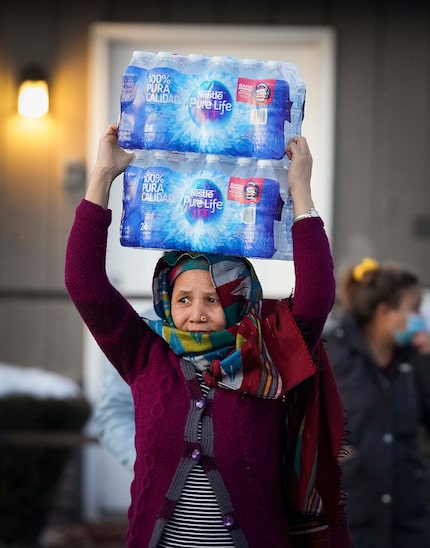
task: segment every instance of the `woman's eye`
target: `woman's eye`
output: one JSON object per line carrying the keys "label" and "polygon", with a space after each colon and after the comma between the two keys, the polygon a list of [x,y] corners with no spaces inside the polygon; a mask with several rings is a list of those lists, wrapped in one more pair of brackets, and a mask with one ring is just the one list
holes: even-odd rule
{"label": "woman's eye", "polygon": [[178,301],[184,304],[188,303],[189,301],[188,297],[183,297]]}

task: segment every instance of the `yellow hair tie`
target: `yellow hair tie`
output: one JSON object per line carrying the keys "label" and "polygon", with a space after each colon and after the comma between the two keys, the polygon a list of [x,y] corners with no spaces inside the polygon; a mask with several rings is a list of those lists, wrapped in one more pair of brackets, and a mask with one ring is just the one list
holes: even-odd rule
{"label": "yellow hair tie", "polygon": [[353,279],[357,282],[361,282],[364,276],[367,272],[377,270],[379,266],[379,264],[376,260],[366,257],[359,264],[355,266],[352,273]]}

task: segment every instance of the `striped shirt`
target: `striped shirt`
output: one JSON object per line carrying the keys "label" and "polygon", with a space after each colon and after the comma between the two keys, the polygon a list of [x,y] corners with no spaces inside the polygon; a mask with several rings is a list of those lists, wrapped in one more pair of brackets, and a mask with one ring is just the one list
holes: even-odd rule
{"label": "striped shirt", "polygon": [[[166,524],[162,537],[159,543],[159,548],[189,548],[197,546],[225,548],[235,546],[230,534],[222,522],[222,516],[214,493],[208,478],[200,464],[196,463],[189,473],[182,492],[172,516]],[[210,388],[203,382],[201,372],[197,374],[203,395],[207,395]],[[201,433],[201,422],[199,428],[198,436],[200,441]]]}

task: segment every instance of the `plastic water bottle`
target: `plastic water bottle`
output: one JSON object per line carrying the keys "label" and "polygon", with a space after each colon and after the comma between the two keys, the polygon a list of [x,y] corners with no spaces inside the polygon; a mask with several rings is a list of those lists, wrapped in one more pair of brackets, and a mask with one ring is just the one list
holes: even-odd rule
{"label": "plastic water bottle", "polygon": [[214,154],[233,155],[234,150],[233,127],[236,82],[234,74],[234,63],[231,57],[216,56],[207,59],[198,80],[192,80],[194,85],[187,88],[187,112],[182,113],[185,122],[182,126],[184,136],[183,147],[204,154]]}
{"label": "plastic water bottle", "polygon": [[292,226],[292,222],[294,217],[292,197],[290,191],[288,191],[287,198],[282,209],[281,224],[280,223],[281,230],[278,237],[277,248],[274,258],[291,261],[293,257]]}
{"label": "plastic water bottle", "polygon": [[245,198],[254,202],[256,207],[256,215],[255,224],[257,228],[255,232],[253,240],[246,243],[245,250],[253,256],[258,257],[271,258],[275,252],[274,239],[274,222],[280,212],[280,204],[279,183],[271,160],[263,159],[258,159],[255,173],[252,180],[248,182],[245,188]]}
{"label": "plastic water bottle", "polygon": [[205,161],[204,168],[210,172],[213,171],[220,172],[229,177],[235,164],[235,160],[231,157],[215,154],[205,154]]}
{"label": "plastic water bottle", "polygon": [[159,52],[154,61],[152,68],[148,71],[145,98],[145,107],[144,148],[149,149],[180,150],[179,145],[183,132],[182,121],[178,115],[178,110],[184,102],[183,88],[185,76],[184,69],[188,61],[187,56],[166,52]]}
{"label": "plastic water bottle", "polygon": [[188,61],[184,69],[184,73],[190,76],[190,81],[193,81],[192,77],[194,76],[197,82],[206,77],[208,70],[209,58],[205,55],[190,53],[188,56]]}
{"label": "plastic water bottle", "polygon": [[210,79],[214,79],[231,80],[231,84],[235,85],[235,79],[238,74],[238,66],[239,64],[238,59],[230,56],[214,56],[209,58],[207,69],[207,73],[206,78]]}
{"label": "plastic water bottle", "polygon": [[304,117],[306,94],[306,88],[304,82],[298,81],[295,88],[294,92],[293,103],[291,111],[291,128],[292,136],[297,135],[301,135],[302,124]]}
{"label": "plastic water bottle", "polygon": [[[224,201],[223,182],[226,175],[221,171],[220,164],[221,159],[217,157],[209,158],[203,155],[190,156],[186,158],[178,182],[178,191],[177,198],[173,204],[171,216],[175,230],[170,235],[167,245],[173,249],[183,249],[201,251],[218,252],[221,239],[219,232],[219,222],[224,212]],[[185,156],[180,153],[172,156]]]}
{"label": "plastic water bottle", "polygon": [[229,197],[241,205],[240,214],[240,223],[238,233],[238,240],[240,243],[240,255],[249,256],[254,254],[254,246],[258,229],[257,224],[257,205],[256,198],[258,198],[260,191],[258,184],[254,181],[253,177],[256,167],[256,162],[253,158],[247,157],[238,157],[236,161],[236,165],[229,183]]}
{"label": "plastic water bottle", "polygon": [[280,63],[262,61],[254,59],[243,59],[240,65],[237,89],[237,102],[240,108],[244,111],[243,116],[249,125],[245,133],[249,140],[249,155],[262,159],[281,158],[284,154],[284,121],[286,117],[288,86],[283,77],[280,67]]}
{"label": "plastic water bottle", "polygon": [[141,233],[142,208],[141,193],[142,182],[146,165],[147,156],[144,152],[140,151],[135,154],[133,159],[124,171],[123,178],[123,205],[122,216],[120,226],[120,244],[127,247],[138,247],[142,246]]}
{"label": "plastic water bottle", "polygon": [[146,245],[155,248],[175,248],[170,241],[175,238],[178,232],[177,220],[172,215],[173,206],[178,202],[183,189],[182,178],[183,167],[186,160],[184,155],[176,154],[162,150],[152,151],[153,161],[146,169],[143,189],[146,193],[142,192],[142,199],[144,203],[144,221],[142,238],[146,241]]}
{"label": "plastic water bottle", "polygon": [[291,194],[288,187],[287,176],[287,168],[283,162],[278,162],[275,166],[275,170],[277,178],[280,184],[281,209],[281,213],[277,218],[274,223],[275,252],[272,258],[282,260],[293,260],[293,251],[291,231],[293,216],[293,204]]}
{"label": "plastic water bottle", "polygon": [[147,75],[153,59],[153,54],[142,51],[134,51],[130,62],[123,73],[120,100],[120,111],[118,133],[118,141],[120,146],[127,149],[140,149],[144,148],[144,143],[143,138],[144,134],[145,110],[145,92]]}
{"label": "plastic water bottle", "polygon": [[188,55],[181,54],[175,53],[168,51],[159,51],[154,62],[154,68],[169,68],[177,71],[181,73],[185,72],[185,68],[189,61]]}
{"label": "plastic water bottle", "polygon": [[[258,153],[258,157],[270,159],[279,159],[284,156],[286,147],[285,130],[290,121],[291,117],[290,109],[292,103],[290,91],[290,84],[286,76],[283,63],[279,61],[270,60],[265,63],[261,72],[261,79],[257,84],[256,97],[256,101],[259,106],[261,124],[256,126],[256,133],[255,140],[261,148]],[[266,113],[264,119],[260,114]]]}

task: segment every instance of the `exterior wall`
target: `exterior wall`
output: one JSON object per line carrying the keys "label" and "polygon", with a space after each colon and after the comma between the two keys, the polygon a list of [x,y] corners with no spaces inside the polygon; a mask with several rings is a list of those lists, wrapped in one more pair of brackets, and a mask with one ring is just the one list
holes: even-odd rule
{"label": "exterior wall", "polygon": [[[430,221],[429,217],[430,189],[426,164],[430,149],[430,8],[417,1],[363,2],[357,8],[339,0],[314,0],[293,6],[272,0],[255,7],[239,2],[198,2],[173,2],[104,1],[71,3],[64,0],[19,1],[5,0],[0,7],[0,361],[44,368],[62,373],[78,381],[82,380],[83,327],[64,290],[63,273],[65,246],[75,207],[82,195],[83,188],[65,188],[64,175],[69,162],[86,163],[88,114],[88,28],[95,21],[124,22],[303,25],[329,25],[335,29],[337,38],[337,99],[333,249],[337,270],[365,255],[404,262],[417,271],[426,285],[430,286]],[[47,120],[25,127],[16,114],[17,79],[20,70],[32,60],[41,64],[50,75],[51,111]]]}

